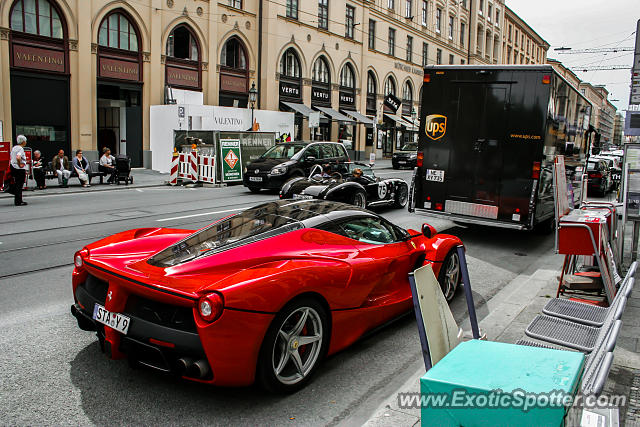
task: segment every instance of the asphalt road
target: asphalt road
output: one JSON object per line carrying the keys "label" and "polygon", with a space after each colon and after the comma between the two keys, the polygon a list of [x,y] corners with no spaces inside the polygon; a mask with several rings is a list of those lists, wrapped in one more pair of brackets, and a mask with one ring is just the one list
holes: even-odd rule
{"label": "asphalt road", "polygon": [[[48,424],[99,425],[143,424],[228,425],[359,425],[421,365],[420,346],[414,320],[409,315],[325,361],[309,386],[292,396],[269,395],[258,388],[222,389],[183,381],[149,371],[131,369],[125,361],[111,361],[101,354],[94,333],[80,331],[69,311],[72,300],[70,280],[73,254],[85,244],[116,232],[139,227],[167,226],[195,229],[236,211],[278,197],[274,194],[251,194],[240,186],[224,188],[199,188],[191,189],[163,187],[69,194],[28,196],[29,207],[14,208],[10,199],[0,199],[0,377],[0,425]],[[535,261],[538,256],[553,249],[553,236],[493,229],[457,226],[448,221],[413,215],[401,210],[384,209],[379,212],[396,224],[420,230],[422,222],[429,222],[439,230],[459,236],[466,245],[471,279],[480,319],[488,314],[484,302]],[[454,314],[459,321],[466,316],[466,304],[460,292],[452,304]],[[410,171],[383,170],[378,175],[410,178]]]}

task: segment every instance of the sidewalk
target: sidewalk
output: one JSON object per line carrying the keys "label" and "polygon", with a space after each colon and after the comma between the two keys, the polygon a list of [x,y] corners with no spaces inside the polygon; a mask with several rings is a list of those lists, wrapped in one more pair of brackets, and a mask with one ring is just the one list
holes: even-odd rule
{"label": "sidewalk", "polygon": [[[514,343],[525,336],[523,332],[536,315],[540,313],[544,305],[556,294],[561,256],[550,254],[542,257],[526,271],[522,273],[486,303],[490,314],[479,320],[480,331],[486,333],[488,340],[510,343]],[[627,396],[626,406],[619,408],[620,425],[640,427],[640,288],[635,286],[622,317],[623,323],[614,352],[614,361],[602,395],[618,394]],[[369,427],[378,426],[420,426],[420,409],[399,409],[398,404],[398,394],[406,392],[419,392],[419,379],[426,371],[421,367],[418,371],[414,372],[408,381],[389,397],[374,413],[364,425]],[[460,326],[467,332],[471,329],[467,318]]]}
{"label": "sidewalk", "polygon": [[[29,179],[28,184],[30,190],[25,190],[22,195],[26,198],[56,194],[82,193],[89,192],[113,190],[120,190],[130,188],[139,188],[161,186],[169,179],[169,174],[164,174],[148,169],[141,169],[132,169],[131,174],[133,178],[133,184],[125,185],[123,181],[118,185],[114,184],[112,185],[106,184],[107,177],[104,178],[104,184],[100,184],[99,178],[92,179],[90,187],[84,188],[81,186],[77,177],[69,179],[69,185],[66,189],[59,186],[57,179],[50,179],[46,180],[47,189],[43,190],[33,190],[36,186],[35,180]],[[0,193],[0,199],[9,198],[13,198],[13,195],[6,193]]]}

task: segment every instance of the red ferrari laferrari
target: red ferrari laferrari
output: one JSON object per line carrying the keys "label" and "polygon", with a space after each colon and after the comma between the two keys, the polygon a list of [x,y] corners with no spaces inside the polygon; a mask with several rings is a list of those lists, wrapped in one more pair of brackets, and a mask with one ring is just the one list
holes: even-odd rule
{"label": "red ferrari laferrari", "polygon": [[347,347],[367,332],[410,310],[412,304],[408,273],[426,263],[432,264],[446,297],[452,298],[460,279],[459,261],[455,248],[463,243],[454,236],[438,234],[428,225],[423,226],[423,232],[402,229],[374,213],[345,204],[318,200],[295,201],[281,200],[262,204],[216,222],[198,231],[176,229],[146,228],[123,232],[91,244],[76,253],[72,282],[75,302],[70,309],[81,329],[96,332],[103,351],[113,359],[128,358],[131,363],[178,375],[191,380],[225,386],[249,385],[256,380],[269,390],[287,392],[300,388],[309,380],[322,358]]}

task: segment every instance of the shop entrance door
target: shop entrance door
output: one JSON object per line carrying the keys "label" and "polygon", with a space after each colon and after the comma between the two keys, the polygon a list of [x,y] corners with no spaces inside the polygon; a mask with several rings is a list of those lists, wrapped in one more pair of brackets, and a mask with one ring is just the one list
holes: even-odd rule
{"label": "shop entrance door", "polygon": [[121,153],[126,154],[127,150],[126,142],[127,136],[127,125],[126,105],[125,101],[102,99],[98,99],[98,117],[97,130],[98,152],[101,157],[104,147],[108,147],[111,151],[113,156]]}

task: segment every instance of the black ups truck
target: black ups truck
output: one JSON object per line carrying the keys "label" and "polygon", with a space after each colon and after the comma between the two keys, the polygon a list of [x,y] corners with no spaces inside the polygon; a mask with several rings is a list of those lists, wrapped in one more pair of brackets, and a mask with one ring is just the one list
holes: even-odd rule
{"label": "black ups truck", "polygon": [[505,66],[464,66],[432,66],[425,68],[421,104],[418,156],[412,185],[410,211],[446,216],[456,221],[526,230],[549,224],[554,216],[553,180],[552,173],[555,155],[564,155],[567,175],[575,203],[579,200],[580,184],[588,145],[587,136],[591,105],[575,88],[548,65]]}

